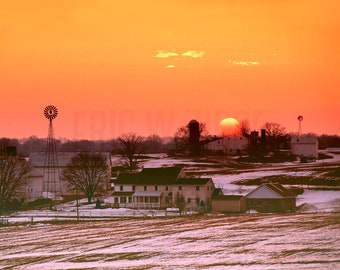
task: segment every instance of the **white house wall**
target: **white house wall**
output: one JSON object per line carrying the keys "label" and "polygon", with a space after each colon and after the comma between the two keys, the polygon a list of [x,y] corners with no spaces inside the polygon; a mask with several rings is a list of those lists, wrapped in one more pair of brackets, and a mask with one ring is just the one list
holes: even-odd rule
{"label": "white house wall", "polygon": [[294,143],[296,144],[292,144],[291,147],[292,154],[300,156],[311,157],[315,157],[315,159],[318,155],[318,150],[316,145],[306,144],[302,144]]}
{"label": "white house wall", "polygon": [[205,145],[205,149],[210,150],[208,151],[218,152],[222,151],[226,153],[235,154],[238,152],[236,151],[241,151],[241,152],[247,149],[248,144],[248,140],[246,137],[240,136],[228,136],[230,137],[225,137],[221,139],[210,142]]}
{"label": "white house wall", "polygon": [[[164,184],[156,185],[135,185],[133,190],[133,185],[115,185],[114,192],[117,193],[116,197],[118,197],[118,203],[121,203],[120,200],[119,192],[135,192],[136,194],[141,193],[149,192],[150,194],[156,192],[160,194],[160,201],[161,205],[166,203],[165,198],[172,192],[172,202],[169,202],[170,204],[175,205],[177,195],[181,193],[184,197],[188,208],[195,208],[201,205],[202,200],[206,206],[211,204],[211,200],[214,187],[214,183],[210,180],[204,185],[168,185],[162,185]],[[110,203],[115,203],[114,195],[107,201]],[[188,198],[191,198],[191,203],[188,203]],[[196,200],[196,199],[199,199],[198,206]],[[195,189],[199,186],[199,190]]]}

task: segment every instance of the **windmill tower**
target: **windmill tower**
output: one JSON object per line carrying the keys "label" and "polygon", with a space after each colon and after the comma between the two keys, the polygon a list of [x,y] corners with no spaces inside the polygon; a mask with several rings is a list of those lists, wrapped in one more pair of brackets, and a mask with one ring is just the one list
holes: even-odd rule
{"label": "windmill tower", "polygon": [[301,136],[302,134],[302,128],[301,123],[303,120],[303,116],[299,115],[301,116],[297,116],[299,117],[297,118],[299,122],[298,136]]}
{"label": "windmill tower", "polygon": [[58,111],[56,107],[52,105],[48,105],[44,110],[44,115],[49,121],[49,125],[47,141],[45,155],[43,186],[44,197],[50,197],[57,194],[61,195],[62,192],[60,178],[59,179],[58,159],[55,140],[54,135],[53,125],[52,124],[52,120],[56,118],[58,114]]}

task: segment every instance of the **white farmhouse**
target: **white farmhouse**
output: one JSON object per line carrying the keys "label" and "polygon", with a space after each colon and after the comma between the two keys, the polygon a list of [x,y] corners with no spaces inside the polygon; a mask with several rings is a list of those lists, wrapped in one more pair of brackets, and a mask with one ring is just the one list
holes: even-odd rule
{"label": "white farmhouse", "polygon": [[177,200],[180,195],[183,198],[186,209],[196,210],[203,207],[211,208],[212,197],[215,187],[211,178],[187,178],[184,173],[182,167],[163,167],[159,168],[144,168],[138,173],[120,173],[117,178],[113,180],[114,186],[114,191],[109,198],[109,202],[112,206],[117,207],[137,208],[146,209],[163,209],[176,206]]}
{"label": "white farmhouse", "polygon": [[248,143],[248,138],[245,137],[241,135],[230,135],[207,143],[203,146],[206,151],[217,154],[217,153],[229,155],[238,155],[245,154],[247,153]]}
{"label": "white farmhouse", "polygon": [[291,150],[292,154],[302,157],[311,158],[315,159],[318,158],[318,140],[316,136],[293,136],[291,139]]}

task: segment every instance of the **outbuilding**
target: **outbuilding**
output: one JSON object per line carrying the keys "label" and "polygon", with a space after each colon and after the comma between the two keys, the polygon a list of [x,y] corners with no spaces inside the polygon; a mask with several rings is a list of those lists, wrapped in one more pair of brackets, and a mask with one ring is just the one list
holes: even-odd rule
{"label": "outbuilding", "polygon": [[265,213],[279,212],[294,211],[296,207],[296,195],[281,185],[276,183],[265,183],[260,186],[246,195],[247,210],[254,210]]}
{"label": "outbuilding", "polygon": [[212,211],[216,213],[238,213],[245,212],[246,210],[246,198],[242,195],[218,195],[213,197],[212,202]]}

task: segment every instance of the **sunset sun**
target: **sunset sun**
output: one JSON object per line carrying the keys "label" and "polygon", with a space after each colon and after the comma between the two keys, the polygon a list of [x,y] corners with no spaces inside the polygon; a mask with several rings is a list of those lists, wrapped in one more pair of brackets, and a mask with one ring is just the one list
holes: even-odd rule
{"label": "sunset sun", "polygon": [[234,118],[225,118],[219,123],[220,129],[221,127],[222,134],[223,136],[236,135],[240,134],[239,125],[240,125],[239,121]]}

